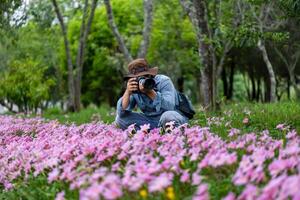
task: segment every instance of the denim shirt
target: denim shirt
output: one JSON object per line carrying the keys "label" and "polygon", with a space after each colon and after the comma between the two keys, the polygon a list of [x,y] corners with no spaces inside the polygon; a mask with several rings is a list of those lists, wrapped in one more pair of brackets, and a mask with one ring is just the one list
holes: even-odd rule
{"label": "denim shirt", "polygon": [[131,94],[130,98],[130,102],[128,106],[125,110],[122,107],[122,97],[118,100],[117,105],[117,114],[120,115],[126,111],[132,111],[135,107],[137,105],[143,113],[147,116],[152,117],[156,117],[162,114],[163,112],[173,110],[177,111],[176,107],[178,104],[178,97],[177,92],[170,78],[164,75],[159,74],[154,77],[155,82],[156,82],[154,90],[156,91],[156,96],[153,100],[149,97],[143,93],[135,93]]}

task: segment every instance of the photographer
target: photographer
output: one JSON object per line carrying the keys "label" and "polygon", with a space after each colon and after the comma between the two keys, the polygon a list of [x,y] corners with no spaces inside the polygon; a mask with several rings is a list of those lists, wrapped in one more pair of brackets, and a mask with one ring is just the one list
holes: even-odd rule
{"label": "photographer", "polygon": [[[123,129],[126,129],[130,124],[135,124],[137,129],[138,127],[145,124],[150,124],[150,128],[163,127],[167,122],[174,121],[176,126],[183,124],[188,122],[188,118],[184,115],[177,108],[179,104],[179,96],[170,78],[164,75],[157,74],[158,70],[158,67],[149,68],[147,61],[145,59],[139,58],[129,63],[128,68],[129,74],[125,77],[127,80],[127,85],[126,90],[123,95],[118,101],[117,106],[116,124]],[[141,113],[131,111],[137,105],[139,109],[140,107]]]}

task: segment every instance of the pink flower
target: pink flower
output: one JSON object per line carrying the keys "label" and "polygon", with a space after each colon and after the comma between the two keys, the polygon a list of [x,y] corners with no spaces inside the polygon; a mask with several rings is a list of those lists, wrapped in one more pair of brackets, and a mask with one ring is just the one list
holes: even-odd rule
{"label": "pink flower", "polygon": [[63,191],[59,193],[57,193],[55,200],[65,200],[64,195],[65,197],[65,192]]}
{"label": "pink flower", "polygon": [[80,199],[83,200],[98,200],[100,195],[103,191],[103,187],[101,185],[94,183],[94,184],[87,188],[88,189],[80,190]]}
{"label": "pink flower", "polygon": [[231,192],[224,198],[222,199],[224,200],[235,200],[235,194]]}
{"label": "pink flower", "polygon": [[55,169],[51,170],[53,171],[49,173],[48,178],[48,182],[50,183],[56,180],[57,180],[58,177],[60,172],[56,167]]}
{"label": "pink flower", "polygon": [[180,181],[183,182],[188,182],[190,178],[190,176],[187,170],[184,170],[180,178]]}
{"label": "pink flower", "polygon": [[287,139],[292,139],[296,137],[297,135],[297,134],[296,130],[293,130],[289,132],[288,133],[286,136]]}
{"label": "pink flower", "polygon": [[127,128],[127,132],[129,135],[134,133],[135,131],[135,125],[137,124],[133,123],[135,124],[132,124]]}
{"label": "pink flower", "polygon": [[202,177],[200,176],[198,171],[197,171],[193,173],[192,178],[192,185],[199,185],[201,183],[202,179]]}
{"label": "pink flower", "polygon": [[150,128],[150,124],[145,124],[139,127],[141,128],[140,131],[142,132],[146,132],[147,133]]}
{"label": "pink flower", "polygon": [[172,131],[175,127],[175,122],[173,121],[169,121],[171,122],[168,122],[165,124],[166,128],[167,126],[166,131]]}
{"label": "pink flower", "polygon": [[5,181],[4,184],[5,190],[9,190],[13,188],[14,187],[13,184],[9,183],[11,182]]}
{"label": "pink flower", "polygon": [[207,200],[209,199],[208,188],[206,184],[203,184],[199,185],[193,198],[193,200]]}
{"label": "pink flower", "polygon": [[257,187],[251,184],[248,184],[242,193],[238,198],[238,200],[251,200],[256,199],[258,194],[258,190]]}
{"label": "pink flower", "polygon": [[279,189],[284,181],[285,181],[287,177],[286,175],[282,175],[278,177],[270,180],[270,182],[263,188],[262,193],[258,198],[264,200],[275,199],[279,192]]}
{"label": "pink flower", "polygon": [[284,130],[285,126],[285,124],[279,124],[275,127],[277,128],[275,129]]}
{"label": "pink flower", "polygon": [[240,130],[235,128],[231,128],[233,129],[230,129],[228,136],[231,137],[235,136],[239,134],[240,134]]}
{"label": "pink flower", "polygon": [[248,124],[249,122],[249,118],[247,117],[246,116],[243,120],[243,124]]}
{"label": "pink flower", "polygon": [[171,182],[172,176],[169,175],[171,174],[164,173],[162,174],[161,174],[156,178],[149,183],[149,191],[152,192],[160,191],[167,187],[167,186],[171,185]]}

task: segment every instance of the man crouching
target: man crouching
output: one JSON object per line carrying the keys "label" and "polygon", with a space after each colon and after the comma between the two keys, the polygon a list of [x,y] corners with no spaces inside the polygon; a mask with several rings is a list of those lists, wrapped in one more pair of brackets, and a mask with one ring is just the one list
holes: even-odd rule
{"label": "man crouching", "polygon": [[[170,78],[164,75],[158,74],[158,67],[150,68],[146,60],[141,58],[129,62],[128,68],[129,74],[125,77],[127,80],[127,85],[126,90],[121,98],[117,101],[117,109],[116,124],[124,130],[125,129],[132,124],[135,124],[136,128],[138,128],[142,125],[149,124],[151,129],[164,126],[167,122],[174,121],[176,126],[183,124],[188,122],[188,118],[181,113],[177,108],[179,104],[178,94]],[[136,105],[143,112],[132,112]]]}

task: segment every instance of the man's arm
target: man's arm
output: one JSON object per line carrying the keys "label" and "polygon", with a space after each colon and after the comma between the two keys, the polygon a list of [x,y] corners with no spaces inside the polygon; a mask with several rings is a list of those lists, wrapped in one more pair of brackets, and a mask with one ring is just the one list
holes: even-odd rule
{"label": "man's arm", "polygon": [[149,91],[147,94],[153,101],[153,102],[152,106],[155,107],[155,108],[158,113],[161,109],[166,110],[175,110],[176,92],[176,90],[170,78],[166,78],[168,79],[164,79],[161,83],[161,87],[160,90],[155,92],[154,90]]}
{"label": "man's arm", "polygon": [[134,99],[132,95],[133,92],[137,90],[137,85],[138,85],[135,78],[132,78],[128,80],[126,90],[123,95],[118,101],[117,106],[117,112],[120,116],[126,109],[126,111],[130,111],[134,108],[135,104],[136,104]]}

